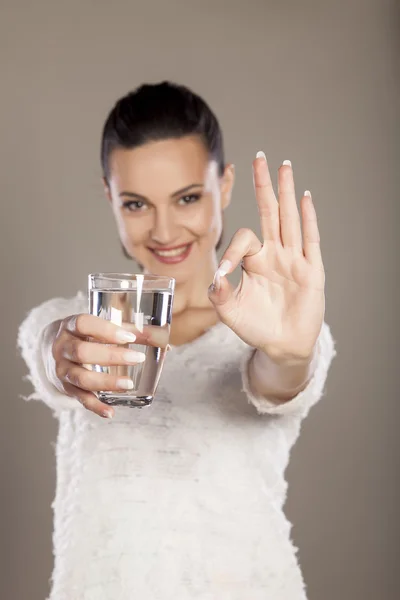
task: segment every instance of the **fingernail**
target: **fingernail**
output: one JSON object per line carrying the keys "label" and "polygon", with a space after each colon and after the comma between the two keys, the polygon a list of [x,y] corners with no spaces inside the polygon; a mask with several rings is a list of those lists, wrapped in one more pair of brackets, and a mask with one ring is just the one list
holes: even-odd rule
{"label": "fingernail", "polygon": [[106,418],[111,419],[113,418],[113,414],[111,410],[104,410],[102,414],[103,417]]}
{"label": "fingernail", "polygon": [[226,275],[230,270],[232,268],[232,264],[229,260],[225,260],[223,261],[222,261],[218,268],[219,275],[221,276],[221,277]]}
{"label": "fingernail", "polygon": [[134,384],[132,380],[128,379],[118,379],[117,382],[118,389],[131,390],[134,388]]}
{"label": "fingernail", "polygon": [[219,270],[217,270],[214,275],[213,283],[212,284],[213,292],[219,291],[220,287],[220,274]]}
{"label": "fingernail", "polygon": [[216,271],[214,275],[213,282],[210,291],[212,292],[219,291],[221,283],[220,281],[222,277],[226,275],[229,265],[228,266],[229,261],[223,261],[219,267]]}
{"label": "fingernail", "polygon": [[284,160],[282,164],[284,166],[290,166],[291,168],[292,164],[290,160]]}
{"label": "fingernail", "polygon": [[144,353],[140,352],[133,351],[130,351],[123,353],[123,360],[129,363],[142,363],[144,362],[146,357]]}
{"label": "fingernail", "polygon": [[216,271],[214,277],[212,285],[213,289],[212,290],[210,289],[211,292],[219,291],[220,287],[220,281],[221,277],[225,276],[232,266],[231,262],[228,260],[223,260]]}
{"label": "fingernail", "polygon": [[119,329],[116,334],[117,341],[124,343],[130,342],[131,343],[135,342],[136,338],[136,335],[123,329]]}
{"label": "fingernail", "polygon": [[311,192],[308,190],[307,190],[304,192],[304,196],[306,196],[311,198]]}
{"label": "fingernail", "polygon": [[258,153],[257,151],[256,158],[264,158],[262,159],[266,160],[266,156],[264,152],[263,151],[259,151]]}

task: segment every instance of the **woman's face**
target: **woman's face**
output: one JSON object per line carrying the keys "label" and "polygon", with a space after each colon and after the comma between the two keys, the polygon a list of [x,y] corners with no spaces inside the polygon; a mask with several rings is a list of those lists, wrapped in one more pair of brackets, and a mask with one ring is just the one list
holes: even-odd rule
{"label": "woman's face", "polygon": [[191,136],[178,139],[169,139],[150,143],[134,149],[116,149],[111,153],[109,166],[110,180],[106,192],[111,202],[121,240],[126,250],[147,272],[174,277],[179,284],[185,282],[202,269],[211,270],[215,263],[215,247],[222,232],[222,212],[229,203],[233,182],[233,167],[227,167],[223,178],[219,178],[215,161],[210,161],[206,147],[199,137]]}

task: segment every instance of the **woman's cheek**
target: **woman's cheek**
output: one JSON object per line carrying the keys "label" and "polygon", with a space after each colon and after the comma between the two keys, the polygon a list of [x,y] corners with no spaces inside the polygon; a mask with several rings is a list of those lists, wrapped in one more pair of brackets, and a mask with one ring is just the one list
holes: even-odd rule
{"label": "woman's cheek", "polygon": [[146,229],[143,222],[142,227],[136,222],[132,219],[121,219],[120,236],[126,248],[128,248],[133,252],[138,253],[142,248],[145,249],[146,233]]}
{"label": "woman's cheek", "polygon": [[197,213],[193,219],[193,227],[198,233],[199,237],[212,236],[218,229],[220,221],[219,216],[213,209],[213,203],[210,198],[209,202],[205,203]]}
{"label": "woman's cheek", "polygon": [[211,247],[215,247],[220,237],[222,230],[222,219],[220,214],[216,212],[212,211],[207,217],[204,223],[204,231],[203,235],[208,238]]}

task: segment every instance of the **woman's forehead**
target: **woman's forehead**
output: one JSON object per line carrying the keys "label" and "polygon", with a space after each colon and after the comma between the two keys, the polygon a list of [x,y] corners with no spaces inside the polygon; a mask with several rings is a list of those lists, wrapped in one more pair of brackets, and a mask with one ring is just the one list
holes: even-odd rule
{"label": "woman's forehead", "polygon": [[148,196],[152,189],[158,194],[161,189],[164,194],[173,194],[175,191],[194,184],[209,186],[211,177],[213,179],[217,170],[215,162],[210,160],[206,147],[200,138],[195,136],[182,138],[163,140],[149,143],[133,149],[116,148],[110,156],[110,172],[111,186],[119,189],[123,188],[140,195]]}

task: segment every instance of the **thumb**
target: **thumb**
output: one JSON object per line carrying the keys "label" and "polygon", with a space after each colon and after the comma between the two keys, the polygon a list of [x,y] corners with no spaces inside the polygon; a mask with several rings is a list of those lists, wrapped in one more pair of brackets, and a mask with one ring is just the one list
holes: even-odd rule
{"label": "thumb", "polygon": [[212,303],[215,307],[218,313],[222,316],[225,311],[224,309],[231,308],[231,305],[234,300],[234,288],[225,276],[232,270],[232,263],[225,259],[220,265],[215,273],[213,282],[208,290],[209,298]]}

